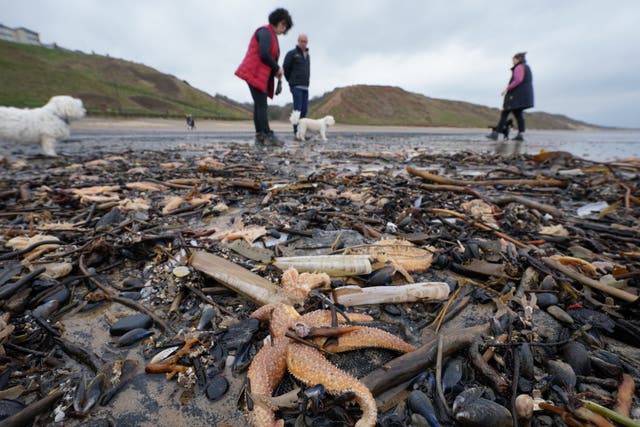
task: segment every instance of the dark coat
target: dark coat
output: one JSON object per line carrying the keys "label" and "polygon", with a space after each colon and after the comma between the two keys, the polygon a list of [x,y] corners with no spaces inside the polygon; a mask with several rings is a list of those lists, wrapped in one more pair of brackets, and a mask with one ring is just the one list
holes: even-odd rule
{"label": "dark coat", "polygon": [[297,46],[288,52],[285,57],[283,64],[284,75],[290,86],[290,87],[299,86],[309,87],[310,81],[310,56],[307,51],[306,57],[302,50]]}
{"label": "dark coat", "polygon": [[[503,109],[507,110],[524,109],[532,108],[534,105],[534,97],[532,81],[532,73],[529,66],[524,62],[525,72],[523,80],[519,85],[507,92],[504,99]],[[512,74],[510,82],[513,81],[513,71],[520,63],[511,68]]]}

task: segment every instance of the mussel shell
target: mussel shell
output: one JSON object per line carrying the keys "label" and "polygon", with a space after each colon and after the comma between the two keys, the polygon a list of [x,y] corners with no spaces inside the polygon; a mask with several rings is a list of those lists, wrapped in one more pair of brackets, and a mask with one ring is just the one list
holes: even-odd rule
{"label": "mussel shell", "polygon": [[119,336],[123,335],[132,330],[141,328],[146,329],[150,328],[153,324],[153,319],[149,315],[140,313],[142,314],[138,314],[122,318],[115,322],[110,328],[110,334],[113,336]]}
{"label": "mussel shell", "polygon": [[552,275],[548,275],[544,277],[544,278],[540,283],[539,288],[542,290],[548,290],[546,291],[554,290],[558,289],[558,286],[555,280]]}
{"label": "mussel shell", "polygon": [[506,408],[493,401],[480,397],[457,406],[453,416],[460,425],[467,427],[513,427],[513,419],[510,411]]}
{"label": "mussel shell", "polygon": [[393,277],[396,271],[394,267],[390,266],[386,266],[376,270],[370,274],[367,280],[367,284],[370,286],[383,286],[391,283]]}
{"label": "mussel shell", "polygon": [[407,404],[409,408],[412,412],[420,415],[426,419],[430,426],[439,425],[435,411],[432,403],[429,398],[426,394],[419,390],[413,390],[407,399]]}
{"label": "mussel shell", "polygon": [[199,322],[196,329],[201,330],[210,329],[212,326],[212,321],[217,314],[217,310],[213,307],[208,304],[202,311]]}
{"label": "mussel shell", "polygon": [[129,277],[125,279],[124,279],[121,285],[122,289],[130,291],[143,289],[142,288],[144,287],[144,282],[140,279],[136,277]]}
{"label": "mussel shell", "polygon": [[155,333],[151,330],[140,328],[136,328],[121,336],[117,341],[117,346],[119,347],[128,346],[133,344]]}
{"label": "mussel shell", "polygon": [[0,420],[3,420],[12,416],[16,414],[22,410],[26,405],[16,400],[8,399],[0,399]]}
{"label": "mussel shell", "polygon": [[554,360],[549,360],[547,363],[547,367],[548,371],[551,376],[551,382],[556,385],[571,390],[575,387],[577,380],[576,375],[573,369],[569,364],[562,361]]}
{"label": "mussel shell", "polygon": [[449,360],[444,369],[441,380],[443,391],[446,392],[454,388],[458,384],[459,384],[463,377],[465,372],[465,360],[456,357]]}
{"label": "mussel shell", "polygon": [[589,353],[584,345],[578,341],[571,341],[562,347],[563,360],[567,362],[573,369],[576,375],[586,376],[590,375],[592,369],[589,357]]}
{"label": "mussel shell", "polygon": [[228,382],[224,376],[220,375],[216,375],[208,380],[205,386],[205,393],[208,399],[212,401],[216,401],[220,399],[227,391],[229,386]]}
{"label": "mussel shell", "polygon": [[260,324],[260,320],[251,318],[252,319],[243,320],[230,326],[223,336],[221,341],[225,348],[229,350],[234,350],[239,348],[245,343],[253,338],[253,335],[258,331]]}
{"label": "mussel shell", "polygon": [[55,300],[50,300],[40,305],[33,310],[33,315],[39,318],[44,319],[49,319],[53,313],[57,311],[60,306],[60,302]]}
{"label": "mussel shell", "polygon": [[530,345],[527,343],[523,343],[518,350],[518,354],[520,362],[520,375],[531,381],[534,377],[534,360]]}

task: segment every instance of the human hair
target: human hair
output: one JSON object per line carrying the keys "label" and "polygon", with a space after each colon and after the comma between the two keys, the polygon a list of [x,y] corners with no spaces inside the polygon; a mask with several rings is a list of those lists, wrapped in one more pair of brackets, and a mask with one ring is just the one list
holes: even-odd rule
{"label": "human hair", "polygon": [[517,61],[522,63],[526,63],[526,58],[525,56],[527,52],[519,52],[514,55],[514,57]]}
{"label": "human hair", "polygon": [[289,13],[286,9],[282,8],[278,8],[270,13],[268,20],[271,25],[275,26],[280,22],[284,21],[286,25],[286,29],[284,33],[285,35],[293,25],[292,19]]}

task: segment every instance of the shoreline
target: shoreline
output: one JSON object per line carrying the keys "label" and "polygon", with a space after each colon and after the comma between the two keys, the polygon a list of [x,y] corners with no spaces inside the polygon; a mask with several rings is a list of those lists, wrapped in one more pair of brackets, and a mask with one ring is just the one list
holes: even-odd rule
{"label": "shoreline", "polygon": [[[133,118],[129,119],[89,117],[72,123],[71,130],[102,130],[106,129],[113,130],[172,130],[181,131],[186,129],[185,120],[177,119],[145,118]],[[426,132],[446,132],[455,131],[484,132],[485,128],[472,128],[408,126],[360,125],[337,124],[330,129],[342,132],[359,132],[368,131],[391,132],[419,133]],[[197,120],[194,132],[203,131],[253,131],[253,122],[249,120],[232,121],[218,120]],[[287,131],[291,129],[291,125],[284,121],[269,121],[275,131]]]}
{"label": "shoreline", "polygon": [[[105,118],[89,117],[70,124],[72,130],[146,130],[179,131],[186,130],[185,120],[179,119],[145,118]],[[330,129],[339,132],[359,132],[402,133],[438,133],[443,132],[486,133],[489,128],[465,127],[438,127],[416,126],[378,125],[355,125],[338,123]],[[220,120],[196,120],[196,127],[192,132],[215,132],[222,131],[237,132],[244,131],[249,132],[253,130],[253,122],[249,120],[234,121]],[[290,131],[291,125],[286,121],[269,121],[274,131]],[[574,132],[596,132],[602,130],[587,128],[589,129],[546,130],[531,129],[533,131]],[[609,131],[634,132],[634,129],[612,129]]]}

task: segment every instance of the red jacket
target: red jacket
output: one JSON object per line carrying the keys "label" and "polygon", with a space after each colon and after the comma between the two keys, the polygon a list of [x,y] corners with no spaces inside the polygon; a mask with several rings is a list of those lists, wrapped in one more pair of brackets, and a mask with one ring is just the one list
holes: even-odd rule
{"label": "red jacket", "polygon": [[[260,58],[258,41],[254,32],[249,44],[245,57],[235,72],[237,76],[244,80],[250,85],[261,91],[266,92],[269,97],[273,99],[274,91],[274,81],[272,77],[272,71],[271,67],[263,62]],[[271,25],[267,25],[259,28],[267,28],[271,35],[271,49],[270,53],[277,63],[279,56],[279,46],[277,37]]]}

